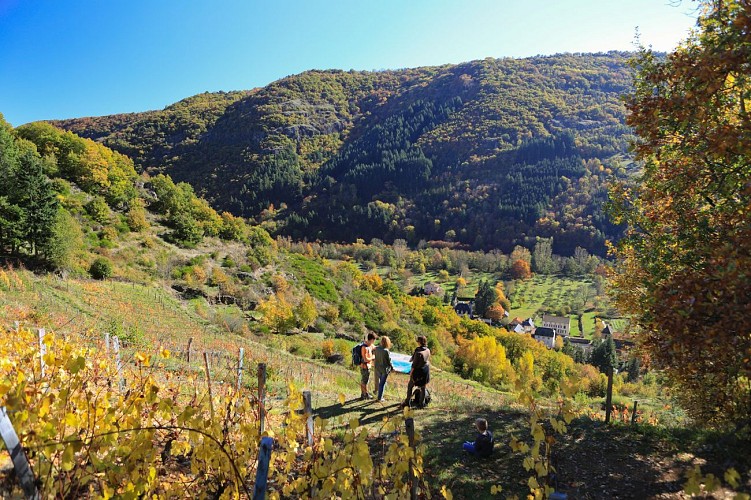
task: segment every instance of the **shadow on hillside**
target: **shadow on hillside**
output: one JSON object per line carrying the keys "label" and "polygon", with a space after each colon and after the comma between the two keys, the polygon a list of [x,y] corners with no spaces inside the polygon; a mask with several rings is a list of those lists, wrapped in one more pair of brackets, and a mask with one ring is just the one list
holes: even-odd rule
{"label": "shadow on hillside", "polygon": [[[513,431],[519,437],[523,429],[522,424],[528,419],[527,415],[517,412],[486,408],[477,408],[467,411],[453,412],[440,408],[430,408],[415,413],[415,418],[422,441],[427,446],[426,457],[427,472],[434,478],[435,486],[445,485],[451,490],[455,498],[471,498],[475,500],[482,498],[491,498],[490,491],[492,485],[504,485],[504,495],[516,493],[523,499],[526,495],[526,489],[520,487],[509,489],[513,485],[509,477],[522,478],[526,482],[521,459],[516,460],[507,444]],[[478,417],[488,419],[489,429],[493,432],[496,443],[493,456],[483,459],[473,457],[462,450],[463,441],[474,441],[476,434],[475,421]]]}
{"label": "shadow on hillside", "polygon": [[387,401],[383,403],[372,400],[360,400],[358,397],[345,401],[344,405],[337,403],[321,407],[315,409],[315,415],[327,420],[335,420],[346,415],[348,421],[353,418],[357,418],[361,425],[365,425],[383,420],[384,417],[390,417],[400,413],[400,402],[396,401]]}
{"label": "shadow on hillside", "polygon": [[[730,449],[710,436],[685,435],[683,430],[664,430],[642,426],[615,425],[607,426],[602,422],[582,419],[571,423],[568,433],[554,445],[554,465],[557,470],[557,490],[568,494],[568,499],[621,498],[681,498],[686,472],[697,464],[718,464],[722,466],[702,465],[703,473],[712,472],[720,478],[727,467],[733,466],[740,471],[748,471],[749,459],[742,452],[748,445],[737,442]],[[528,494],[527,481],[531,474],[522,467],[524,456],[513,452],[508,444],[512,435],[531,443],[527,413],[481,409],[476,409],[454,417],[438,410],[415,415],[423,443],[427,445],[426,462],[428,471],[438,487],[445,485],[451,489],[455,498],[471,498],[475,500],[491,498],[490,489],[493,485],[502,485],[504,495],[517,495],[523,498]],[[462,442],[475,439],[474,422],[477,417],[487,418],[496,441],[494,455],[488,459],[478,459],[462,452]]]}

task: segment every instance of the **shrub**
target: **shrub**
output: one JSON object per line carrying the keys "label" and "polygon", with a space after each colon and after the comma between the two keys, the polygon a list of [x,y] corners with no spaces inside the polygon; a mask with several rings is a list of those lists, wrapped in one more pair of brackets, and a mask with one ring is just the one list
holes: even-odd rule
{"label": "shrub", "polygon": [[91,265],[89,271],[90,275],[95,279],[101,280],[109,278],[112,275],[113,269],[112,263],[107,259],[103,257],[98,257]]}

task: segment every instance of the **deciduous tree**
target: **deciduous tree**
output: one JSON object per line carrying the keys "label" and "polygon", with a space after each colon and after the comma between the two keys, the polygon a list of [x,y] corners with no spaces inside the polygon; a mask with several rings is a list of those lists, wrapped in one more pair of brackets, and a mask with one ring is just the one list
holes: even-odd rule
{"label": "deciduous tree", "polygon": [[751,119],[747,109],[751,103],[751,6],[746,0],[702,1],[704,9],[695,32],[666,58],[645,49],[636,56],[634,91],[627,99],[628,121],[639,138],[635,152],[644,169],[638,184],[613,190],[615,220],[629,224],[628,234],[617,249],[619,263],[612,280],[621,309],[630,313],[641,327],[641,338],[654,361],[682,388],[678,393],[689,411],[701,422],[711,424],[746,421],[751,415],[751,280],[748,273],[751,268]]}
{"label": "deciduous tree", "polygon": [[517,279],[529,279],[532,275],[529,263],[524,260],[516,260],[512,265],[510,271],[512,278]]}

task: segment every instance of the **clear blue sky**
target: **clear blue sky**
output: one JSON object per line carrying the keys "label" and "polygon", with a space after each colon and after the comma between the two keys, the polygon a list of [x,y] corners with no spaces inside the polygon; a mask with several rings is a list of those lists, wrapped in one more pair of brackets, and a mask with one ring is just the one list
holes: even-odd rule
{"label": "clear blue sky", "polygon": [[250,89],[308,69],[378,70],[461,62],[488,57],[518,57],[565,52],[591,52],[632,49],[637,25],[643,44],[670,51],[695,23],[697,3],[685,0],[677,7],[669,0],[295,0],[0,0],[0,111],[14,127],[33,120],[88,116],[159,109],[180,99],[205,91]]}

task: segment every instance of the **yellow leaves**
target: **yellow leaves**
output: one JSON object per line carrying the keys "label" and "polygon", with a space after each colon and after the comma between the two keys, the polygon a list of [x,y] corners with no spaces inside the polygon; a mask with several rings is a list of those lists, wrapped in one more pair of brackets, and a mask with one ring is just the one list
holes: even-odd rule
{"label": "yellow leaves", "polygon": [[532,434],[533,439],[536,443],[544,440],[545,438],[545,434],[544,430],[540,424],[536,423],[532,425],[531,436]]}
{"label": "yellow leaves", "polygon": [[537,479],[533,476],[529,478],[527,483],[530,490],[535,490],[540,487],[539,486]]}
{"label": "yellow leaves", "polygon": [[445,485],[442,485],[440,492],[442,496],[445,500],[453,500],[453,495],[450,490],[447,489]]}
{"label": "yellow leaves", "polygon": [[74,357],[69,360],[66,366],[66,368],[70,374],[75,374],[85,367],[86,363],[86,358],[82,356]]}
{"label": "yellow leaves", "polygon": [[70,471],[74,468],[75,464],[75,452],[73,446],[67,446],[64,450],[60,461],[61,467],[65,472]]}
{"label": "yellow leaves", "polygon": [[550,419],[550,423],[553,429],[559,434],[564,434],[567,432],[567,428],[564,422],[552,417]]}
{"label": "yellow leaves", "polygon": [[339,404],[344,405],[346,401],[346,397],[345,394],[341,393],[339,393],[337,398],[339,403]]}
{"label": "yellow leaves", "polygon": [[534,468],[536,473],[538,477],[542,477],[547,476],[548,472],[548,470],[546,466],[545,466],[543,462],[539,462],[535,464]]}
{"label": "yellow leaves", "polygon": [[491,495],[496,495],[500,494],[503,490],[501,485],[492,485],[490,491]]}
{"label": "yellow leaves", "polygon": [[134,356],[134,358],[137,364],[142,364],[146,366],[149,366],[151,359],[151,355],[140,353],[142,352],[136,352]]}
{"label": "yellow leaves", "polygon": [[[40,477],[52,477],[49,489],[64,491],[66,482],[93,483],[101,497],[150,498],[154,495],[177,498],[209,496],[195,477],[206,473],[229,485],[223,498],[237,498],[244,495],[243,484],[248,484],[248,472],[252,474],[259,447],[258,422],[247,394],[235,394],[234,385],[227,391],[220,385],[214,396],[217,419],[210,421],[200,380],[176,372],[165,377],[157,370],[124,370],[126,391],[114,382],[113,358],[100,349],[81,348],[76,339],[51,338],[47,353],[54,355],[55,366],[50,365],[44,381],[28,375],[39,367],[38,339],[29,331],[21,339],[0,338],[0,396],[4,405],[8,401],[18,430],[38,452]],[[328,479],[316,481],[318,496],[329,498],[351,498],[379,490],[382,498],[404,498],[409,491],[409,463],[413,463],[422,477],[424,446],[412,449],[404,432],[387,437],[385,454],[371,455],[369,432],[355,417],[345,428],[342,441],[328,436],[325,421],[316,418],[316,429],[323,429],[312,446],[304,445],[305,418],[296,412],[303,406],[300,392],[291,384],[285,407],[269,413],[264,436],[276,437],[269,479],[274,489],[269,498],[307,496],[315,476]],[[388,434],[405,429],[403,417],[397,416],[381,424]],[[225,421],[228,458],[205,433],[222,441]],[[154,360],[146,350],[133,355],[133,363],[145,364]],[[39,444],[80,438],[86,442],[44,447]],[[169,429],[132,431],[136,428],[164,425]],[[160,346],[151,355],[165,357],[170,354]],[[451,491],[444,487],[438,497],[452,498]],[[229,459],[239,466],[240,476],[236,476]],[[179,467],[162,467],[163,459]],[[338,394],[340,405],[346,402],[345,394]],[[98,436],[89,440],[93,428]],[[182,463],[190,456],[190,467]]]}
{"label": "yellow leaves", "polygon": [[735,468],[731,468],[726,470],[724,474],[724,478],[727,483],[733,488],[738,488],[739,485],[740,475]]}
{"label": "yellow leaves", "polygon": [[50,413],[50,399],[48,398],[44,398],[41,403],[39,407],[38,413],[39,417],[43,419],[44,418]]}

